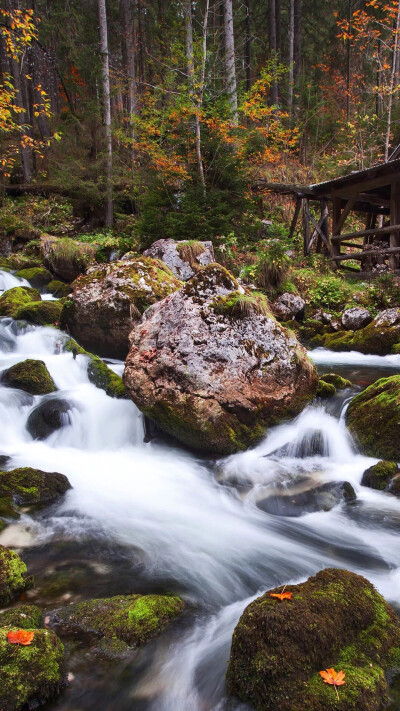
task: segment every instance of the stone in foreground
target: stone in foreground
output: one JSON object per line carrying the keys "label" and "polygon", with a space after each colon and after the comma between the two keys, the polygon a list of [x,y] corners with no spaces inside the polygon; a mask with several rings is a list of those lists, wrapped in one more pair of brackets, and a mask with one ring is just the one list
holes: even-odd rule
{"label": "stone in foreground", "polygon": [[19,711],[23,709],[35,709],[56,697],[64,684],[64,647],[54,632],[43,629],[34,629],[34,638],[29,646],[10,644],[7,640],[7,634],[11,628],[14,632],[16,627],[0,627],[0,711]]}
{"label": "stone in foreground", "polygon": [[15,469],[10,471],[0,472],[0,496],[12,497],[16,504],[21,505],[26,505],[50,503],[64,494],[71,486],[66,476],[57,472],[50,473],[27,467]]}
{"label": "stone in foreground", "polygon": [[[228,692],[258,711],[382,711],[388,703],[388,685],[384,673],[398,667],[400,660],[400,623],[395,613],[367,579],[345,570],[326,569],[304,583],[287,587],[292,593],[292,599],[282,601],[270,597],[270,593],[282,593],[282,587],[267,592],[248,606],[242,615],[234,632],[227,678]],[[333,687],[324,683],[318,672],[331,667],[345,673],[345,685],[340,687],[338,698]]]}
{"label": "stone in foreground", "polygon": [[10,387],[17,388],[34,395],[39,395],[48,394],[56,391],[57,389],[54,382],[43,361],[31,359],[28,359],[11,367],[4,372],[1,377],[2,382]]}
{"label": "stone in foreground", "polygon": [[0,545],[0,605],[8,604],[12,600],[18,595],[31,587],[33,582],[32,577],[27,576],[27,569],[25,564],[14,551]]}
{"label": "stone in foreground", "polygon": [[131,335],[132,346],[127,359],[124,375],[125,385],[132,399],[142,412],[167,432],[188,446],[211,453],[228,454],[244,449],[262,438],[267,427],[299,413],[315,395],[318,381],[315,370],[294,335],[284,329],[270,313],[266,299],[260,294],[247,293],[230,273],[219,265],[213,264],[203,269],[177,292],[147,310],[141,323],[136,325]]}
{"label": "stone in foreground", "polygon": [[396,462],[400,460],[400,375],[380,379],[366,389],[352,400],[346,413],[346,422],[349,429],[363,453],[370,456]]}
{"label": "stone in foreground", "polygon": [[28,287],[18,287],[20,286],[9,289],[0,296],[0,316],[8,316],[16,318],[19,310],[28,305],[34,302],[39,302],[41,299],[40,293],[35,289]]}

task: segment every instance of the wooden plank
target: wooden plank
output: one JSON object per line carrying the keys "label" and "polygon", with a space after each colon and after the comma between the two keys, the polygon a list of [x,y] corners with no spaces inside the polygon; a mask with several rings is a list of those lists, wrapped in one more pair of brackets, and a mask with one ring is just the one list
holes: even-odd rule
{"label": "wooden plank", "polygon": [[305,256],[309,255],[310,232],[310,225],[308,203],[308,199],[304,198],[302,201],[302,209],[303,213],[302,217],[303,221],[303,251]]}
{"label": "wooden plank", "polygon": [[316,221],[310,211],[308,210],[309,219],[310,219],[316,231],[321,238],[324,243],[325,244],[329,254],[332,255],[332,249],[330,244],[326,236],[322,230],[320,226]]}
{"label": "wooden plank", "polygon": [[[394,183],[391,188],[391,199],[390,204],[391,218],[391,222],[394,226],[400,223],[400,187],[399,183]],[[394,229],[390,234],[390,247],[394,248],[396,247],[400,247],[400,233]],[[398,269],[399,264],[399,258],[397,254],[393,253],[390,258],[389,263],[392,270]]]}
{"label": "wooden plank", "polygon": [[351,185],[335,188],[330,191],[330,195],[332,198],[339,197],[350,198],[354,193],[358,193],[361,189],[364,192],[387,186],[400,181],[400,171],[397,171],[388,175],[372,179],[361,179]]}
{"label": "wooden plank", "polygon": [[334,261],[338,261],[354,259],[358,260],[365,256],[373,256],[383,254],[388,254],[386,255],[395,254],[400,254],[400,247],[396,247],[392,248],[389,247],[385,249],[373,250],[367,250],[357,253],[352,253],[334,256],[333,259]]}
{"label": "wooden plank", "polygon": [[372,235],[379,235],[390,234],[391,232],[400,230],[400,223],[392,226],[388,226],[380,228],[368,230],[364,230],[359,232],[351,233],[347,233],[342,235],[338,235],[334,234],[331,238],[332,242],[340,242],[344,240],[349,240],[361,237]]}
{"label": "wooden plank", "polygon": [[347,202],[347,203],[343,210],[337,223],[333,229],[333,234],[340,234],[343,226],[357,199],[359,194],[355,193]]}
{"label": "wooden plank", "polygon": [[364,247],[364,245],[359,243],[349,242],[341,242],[340,245],[342,246],[354,248],[358,248],[359,249]]}

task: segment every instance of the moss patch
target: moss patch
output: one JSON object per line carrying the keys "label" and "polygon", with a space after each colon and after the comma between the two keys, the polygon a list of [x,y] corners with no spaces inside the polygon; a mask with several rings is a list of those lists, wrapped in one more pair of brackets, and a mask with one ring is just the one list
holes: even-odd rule
{"label": "moss patch", "polygon": [[400,473],[397,465],[395,462],[385,461],[381,461],[376,464],[368,468],[363,474],[361,482],[362,485],[378,490],[385,490],[394,477]]}
{"label": "moss patch", "polygon": [[59,298],[67,297],[70,293],[71,289],[70,285],[58,280],[51,280],[47,285],[46,291],[56,297]]}
{"label": "moss patch", "polygon": [[400,461],[400,376],[393,376],[388,378],[382,378],[367,388],[352,400],[346,414],[346,422],[349,429],[361,448],[362,452],[370,456],[377,457],[391,461]]}
{"label": "moss patch", "polygon": [[38,288],[42,288],[52,280],[52,275],[50,271],[43,267],[33,267],[19,270],[16,274],[16,276],[26,279],[33,287]]}
{"label": "moss patch", "polygon": [[27,569],[25,564],[15,552],[0,545],[0,605],[8,604],[14,597],[33,586],[33,579],[27,576]]}
{"label": "moss patch", "polygon": [[234,318],[246,318],[254,314],[263,315],[271,318],[272,316],[267,299],[263,294],[255,292],[242,294],[240,291],[235,291],[224,297],[217,297],[210,305],[216,313],[222,315]]}
{"label": "moss patch", "polygon": [[339,375],[334,373],[328,373],[320,376],[320,380],[324,381],[325,383],[332,384],[335,388],[337,390],[345,389],[352,386],[351,380],[346,379]]}
{"label": "moss patch", "polygon": [[0,627],[6,627],[24,629],[32,629],[44,627],[44,619],[42,611],[36,605],[20,605],[0,613]]}
{"label": "moss patch", "polygon": [[15,287],[8,290],[0,297],[0,316],[9,316],[15,318],[17,318],[18,311],[24,307],[34,302],[39,302],[41,299],[40,293],[35,289],[28,287]]}
{"label": "moss patch", "polygon": [[317,393],[317,397],[324,398],[328,398],[333,397],[336,393],[336,389],[334,385],[325,381],[326,380],[320,379],[318,385]]}
{"label": "moss patch", "polygon": [[65,493],[71,486],[66,476],[56,472],[50,473],[28,467],[11,470],[13,471],[0,472],[0,496],[11,496],[18,505],[35,504],[47,503],[56,499]]}
{"label": "moss patch", "polygon": [[19,308],[15,316],[16,319],[21,319],[26,320],[36,325],[50,325],[57,324],[60,320],[62,308],[62,304],[57,301],[36,301],[38,302],[29,303]]}
{"label": "moss patch", "polygon": [[4,372],[1,378],[2,382],[10,387],[21,389],[31,394],[36,395],[48,394],[56,391],[57,389],[53,380],[44,362],[38,360],[28,359],[13,366]]}

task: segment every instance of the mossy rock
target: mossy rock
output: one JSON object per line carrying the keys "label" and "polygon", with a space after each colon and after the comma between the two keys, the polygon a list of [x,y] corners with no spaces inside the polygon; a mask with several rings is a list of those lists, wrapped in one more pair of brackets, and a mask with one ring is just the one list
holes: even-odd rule
{"label": "mossy rock", "polygon": [[69,339],[63,349],[71,353],[75,356],[80,355],[88,356],[89,360],[88,368],[87,372],[89,381],[100,389],[102,389],[111,397],[119,399],[127,399],[128,397],[122,378],[108,367],[101,358],[90,353],[83,348],[73,339]]}
{"label": "mossy rock", "polygon": [[37,504],[48,503],[55,500],[72,488],[66,476],[56,472],[50,473],[27,467],[14,469],[10,471],[0,472],[0,496],[10,496],[18,505]]}
{"label": "mossy rock", "polygon": [[48,283],[52,281],[53,277],[50,271],[43,267],[33,267],[19,270],[16,274],[17,277],[23,278],[27,280],[34,288],[41,288],[48,284]]}
{"label": "mossy rock", "polygon": [[57,391],[56,386],[44,362],[39,360],[28,359],[13,366],[5,371],[1,377],[1,381],[7,386],[23,390],[33,395],[40,395],[47,394]]}
{"label": "mossy rock", "polygon": [[10,644],[7,640],[7,633],[10,631],[10,627],[0,628],[0,707],[2,711],[19,711],[26,708],[33,709],[55,698],[64,684],[64,649],[61,642],[54,632],[42,629],[34,629],[34,637],[30,646],[25,646]]}
{"label": "mossy rock", "polygon": [[15,507],[13,499],[9,496],[0,496],[0,532],[12,521],[20,518],[20,514]]}
{"label": "mossy rock", "polygon": [[96,599],[71,605],[67,608],[56,611],[53,621],[56,628],[61,630],[66,634],[82,636],[104,637],[118,640],[135,647],[139,646],[161,633],[178,614],[183,610],[184,604],[180,598],[175,596],[151,595],[132,595],[124,596],[120,595],[110,598]]}
{"label": "mossy rock", "polygon": [[[280,601],[269,594],[282,592],[282,587],[267,592],[249,605],[244,611],[234,632],[227,678],[228,692],[258,711],[360,711],[381,711],[388,702],[388,686],[384,673],[398,667],[400,656],[400,623],[394,611],[366,579],[346,570],[326,569],[302,584],[290,586],[293,599]],[[333,687],[324,683],[318,672],[330,667],[345,672],[345,685],[340,688],[338,699]]]}
{"label": "mossy rock", "polygon": [[400,376],[393,376],[380,379],[366,389],[352,400],[346,412],[346,422],[349,429],[364,454],[390,461],[400,461]]}
{"label": "mossy rock", "polygon": [[15,316],[16,319],[26,320],[36,325],[53,325],[58,323],[61,317],[62,305],[59,301],[49,301],[39,301],[27,304],[19,309],[18,310]]}
{"label": "mossy rock", "polygon": [[350,331],[325,334],[322,338],[322,344],[325,348],[336,351],[356,351],[364,354],[385,355],[391,353],[393,346],[399,342],[400,338],[400,324],[391,325],[389,320],[387,323],[382,315],[387,312],[382,312],[382,314],[372,321],[369,325],[362,329],[357,331]]}
{"label": "mossy rock", "polygon": [[54,296],[58,298],[65,298],[70,294],[71,290],[71,286],[59,280],[51,280],[47,285],[46,291]]}
{"label": "mossy rock", "polygon": [[333,397],[336,393],[336,389],[334,385],[330,383],[325,382],[323,379],[320,379],[318,383],[318,387],[316,395],[321,398],[328,398]]}
{"label": "mossy rock", "polygon": [[336,390],[340,390],[345,389],[353,386],[350,380],[346,379],[339,375],[335,373],[327,373],[320,376],[320,380],[324,381],[326,383],[330,384],[334,386]]}
{"label": "mossy rock", "polygon": [[376,464],[368,468],[363,474],[361,482],[362,485],[378,490],[385,490],[387,488],[394,477],[399,474],[399,469],[397,463],[389,461],[381,461]]}
{"label": "mossy rock", "polygon": [[40,293],[34,288],[20,286],[22,287],[15,287],[6,291],[0,298],[0,316],[7,316],[17,318],[18,311],[34,302],[40,302],[41,298]]}
{"label": "mossy rock", "polygon": [[0,604],[3,605],[7,604],[18,595],[33,586],[33,579],[27,575],[27,569],[25,564],[14,551],[0,545]]}
{"label": "mossy rock", "polygon": [[0,612],[0,628],[6,627],[24,629],[29,629],[42,628],[44,625],[44,617],[42,611],[36,605],[19,605],[19,606]]}

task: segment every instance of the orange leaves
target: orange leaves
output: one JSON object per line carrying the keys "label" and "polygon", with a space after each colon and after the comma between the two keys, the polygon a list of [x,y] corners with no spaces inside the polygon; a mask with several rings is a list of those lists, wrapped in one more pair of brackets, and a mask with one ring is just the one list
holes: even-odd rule
{"label": "orange leaves", "polygon": [[18,644],[24,646],[28,646],[31,644],[34,637],[34,632],[30,632],[25,630],[21,630],[14,631],[9,631],[7,635],[7,639],[9,643],[14,644]]}
{"label": "orange leaves", "polygon": [[343,685],[347,682],[344,681],[345,673],[344,671],[336,672],[334,668],[329,668],[326,670],[318,672],[322,678],[323,678],[324,682],[330,685],[339,686]]}
{"label": "orange leaves", "polygon": [[284,592],[280,593],[270,593],[270,597],[280,599],[278,600],[282,601],[286,599],[291,600],[292,598],[292,592]]}

